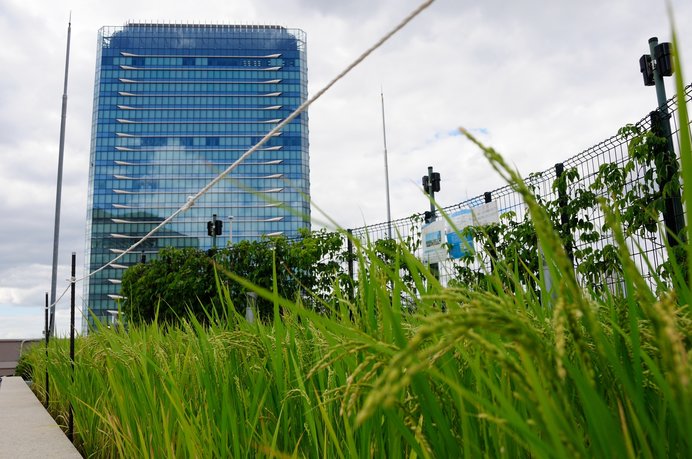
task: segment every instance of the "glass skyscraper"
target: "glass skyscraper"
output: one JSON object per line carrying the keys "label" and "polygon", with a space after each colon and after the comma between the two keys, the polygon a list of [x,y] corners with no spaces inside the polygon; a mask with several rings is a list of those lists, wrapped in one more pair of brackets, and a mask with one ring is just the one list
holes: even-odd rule
{"label": "glass skyscraper", "polygon": [[[86,267],[89,273],[108,263],[170,215],[307,99],[306,39],[303,31],[276,26],[129,23],[121,27],[105,27],[99,30],[91,142],[87,224]],[[223,246],[230,240],[257,239],[265,235],[296,236],[300,228],[309,228],[309,169],[307,113],[301,114],[196,203],[132,253],[91,277],[85,284],[85,301],[90,313],[102,319],[117,307],[123,270],[167,246],[209,249],[213,240],[207,233],[207,223],[215,214],[223,223],[223,234],[217,237],[217,245]]]}

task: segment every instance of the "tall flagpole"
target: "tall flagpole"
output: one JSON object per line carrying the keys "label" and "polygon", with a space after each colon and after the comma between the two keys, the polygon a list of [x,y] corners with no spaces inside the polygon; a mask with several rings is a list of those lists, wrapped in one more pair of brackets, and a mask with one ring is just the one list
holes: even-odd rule
{"label": "tall flagpole", "polygon": [[49,329],[46,333],[54,334],[55,324],[55,311],[57,276],[59,236],[61,205],[61,198],[65,134],[67,107],[67,93],[69,62],[71,27],[71,12],[68,24],[66,55],[64,82],[64,88],[62,98],[62,110],[60,131],[59,148],[55,211],[54,237],[53,246],[52,271],[51,283],[50,312],[50,320]]}
{"label": "tall flagpole", "polygon": [[386,137],[385,119],[384,102],[383,91],[381,87],[381,96],[382,118],[383,133],[384,155],[385,182],[386,188],[386,200],[387,212],[388,234],[388,238],[392,239],[391,217],[390,198],[389,174],[388,171],[388,159]]}

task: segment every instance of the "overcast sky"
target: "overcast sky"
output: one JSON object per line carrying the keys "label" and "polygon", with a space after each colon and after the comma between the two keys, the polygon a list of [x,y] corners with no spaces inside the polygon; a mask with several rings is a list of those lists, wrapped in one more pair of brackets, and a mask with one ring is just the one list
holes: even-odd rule
{"label": "overcast sky", "polygon": [[[516,1],[439,0],[309,109],[312,201],[345,228],[386,221],[380,88],[384,88],[392,213],[394,219],[423,211],[428,205],[418,183],[429,165],[442,173],[442,190],[436,197],[444,207],[504,185],[474,146],[455,133],[462,125],[504,154],[525,174],[545,169],[615,134],[619,127],[642,118],[657,105],[654,89],[643,86],[637,59],[647,51],[650,36],[670,42],[670,24],[663,1],[650,0]],[[419,4],[417,0],[197,0],[193,2],[166,0],[0,0],[0,299],[0,338],[42,336],[44,295],[50,288],[59,131],[68,16],[72,12],[72,36],[58,281],[58,294],[68,286],[70,252],[77,252],[78,278],[83,272],[88,167],[97,30],[104,25],[122,25],[129,20],[239,24],[277,24],[307,32],[309,89],[312,95]],[[692,16],[692,1],[673,1],[686,81],[692,79],[692,32],[686,23]],[[69,325],[69,300],[66,296],[58,305],[57,330],[64,335]],[[81,303],[82,284],[77,286],[77,304]],[[672,96],[673,82],[667,78],[668,92]]]}

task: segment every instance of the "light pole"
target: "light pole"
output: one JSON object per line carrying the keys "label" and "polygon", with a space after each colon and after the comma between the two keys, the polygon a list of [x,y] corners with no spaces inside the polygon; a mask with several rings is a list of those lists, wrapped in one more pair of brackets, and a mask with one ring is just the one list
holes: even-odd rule
{"label": "light pole", "polygon": [[656,86],[658,104],[659,108],[664,114],[668,114],[667,105],[667,101],[663,79],[664,76],[672,76],[673,72],[672,61],[671,57],[672,53],[672,44],[665,42],[659,44],[657,37],[651,37],[648,42],[649,44],[650,54],[644,55],[640,58],[640,70],[643,75],[645,86]]}
{"label": "light pole", "polygon": [[[679,169],[676,155],[674,149],[664,82],[663,77],[672,76],[674,70],[672,58],[673,49],[671,43],[659,43],[657,37],[653,37],[648,40],[650,54],[641,55],[639,62],[645,86],[655,86],[657,95],[658,111],[651,112],[651,129],[654,134],[666,138],[667,143],[665,151],[661,154],[665,166],[657,169],[657,180],[661,189],[667,184],[674,181]],[[671,247],[677,246],[684,238],[684,231],[685,225],[679,186],[670,190],[664,200],[663,218],[668,234],[668,242]]]}
{"label": "light pole", "polygon": [[222,228],[223,222],[217,219],[217,214],[212,214],[212,220],[207,222],[207,231],[208,235],[212,237],[212,248],[215,249],[216,247],[216,237],[222,234]]}
{"label": "light pole", "polygon": [[[429,165],[427,175],[422,176],[422,184],[425,193],[429,195],[430,203],[430,211],[426,211],[424,214],[424,220],[426,224],[430,224],[436,220],[435,204],[434,199],[434,193],[440,191],[440,186],[441,178],[440,173],[433,171],[433,167]],[[439,279],[439,263],[435,262],[429,264],[431,274],[437,279]]]}
{"label": "light pole", "polygon": [[385,116],[383,92],[381,88],[381,97],[382,117],[383,133],[384,155],[385,186],[386,188],[386,200],[388,231],[388,238],[392,239],[391,215],[390,198],[389,178],[388,165],[388,158],[386,138]]}
{"label": "light pole", "polygon": [[433,171],[433,166],[428,166],[428,174],[422,177],[422,183],[424,191],[430,198],[430,211],[425,213],[425,223],[430,223],[436,220],[434,197],[434,193],[440,191],[440,182],[441,180],[440,173]]}
{"label": "light pole", "polygon": [[233,217],[232,215],[228,217],[229,223],[229,245],[232,245],[233,241],[232,242],[233,236],[233,225],[234,215]]}

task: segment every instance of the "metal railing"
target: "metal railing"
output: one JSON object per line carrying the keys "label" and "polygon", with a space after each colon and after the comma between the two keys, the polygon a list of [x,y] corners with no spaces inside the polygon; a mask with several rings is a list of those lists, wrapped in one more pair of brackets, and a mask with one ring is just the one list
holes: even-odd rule
{"label": "metal railing", "polygon": [[[558,197],[554,184],[560,171],[574,168],[578,173],[579,178],[569,184],[567,193],[572,193],[578,188],[590,190],[602,164],[612,163],[621,168],[630,158],[628,151],[629,138],[624,134],[619,133],[583,151],[544,171],[529,175],[524,181],[533,188],[536,196],[543,201],[555,201]],[[424,223],[424,212],[412,216],[356,228],[349,230],[354,237],[365,243],[388,238],[389,227],[397,239],[420,238]],[[444,212],[449,215],[464,209],[472,209],[492,200],[497,204],[500,215],[515,212],[514,221],[522,221],[526,212],[526,205],[520,194],[510,185],[496,189],[444,208]],[[656,268],[661,266],[667,259],[666,245],[659,232],[642,235],[634,233],[627,238],[633,259],[646,277],[651,278],[650,266]],[[571,249],[577,251],[588,245],[595,249],[602,249],[605,245],[613,243],[612,235],[609,230],[600,231],[600,238],[595,241],[585,242],[579,239],[579,230],[573,230],[573,245]],[[667,100],[667,107],[671,117],[671,141],[676,155],[679,159],[679,129],[677,117],[677,102],[675,98]],[[595,226],[602,229],[605,217],[598,206],[582,211],[582,216],[589,219]],[[634,188],[647,172],[647,167],[635,167],[627,176],[626,187]],[[652,130],[652,118],[656,112],[652,112],[634,125],[641,131],[648,132]],[[440,274],[444,280],[452,275],[456,261],[448,259],[440,268]],[[685,88],[686,102],[689,106],[692,99],[692,83]],[[416,251],[417,255],[423,255],[420,246]],[[663,223],[662,215],[659,223]]]}

